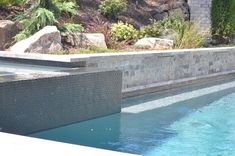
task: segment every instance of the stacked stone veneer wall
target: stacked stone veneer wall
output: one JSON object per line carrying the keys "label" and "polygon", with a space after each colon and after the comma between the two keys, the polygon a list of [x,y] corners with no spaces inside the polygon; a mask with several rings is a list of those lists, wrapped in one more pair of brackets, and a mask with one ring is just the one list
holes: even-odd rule
{"label": "stacked stone veneer wall", "polygon": [[200,28],[201,31],[205,32],[209,32],[211,27],[211,4],[212,0],[188,0],[188,2],[190,9],[190,20],[193,22],[198,24]]}
{"label": "stacked stone veneer wall", "polygon": [[124,91],[132,88],[144,86],[156,83],[160,83],[165,82],[172,80],[178,80],[188,78],[198,77],[223,72],[235,70],[235,47],[233,48],[215,48],[201,49],[181,50],[177,50],[158,52],[160,51],[152,52],[143,52],[129,53],[109,54],[91,55],[87,57],[75,58],[79,61],[85,61],[87,66],[92,67],[119,69],[123,72],[123,77],[122,88]]}

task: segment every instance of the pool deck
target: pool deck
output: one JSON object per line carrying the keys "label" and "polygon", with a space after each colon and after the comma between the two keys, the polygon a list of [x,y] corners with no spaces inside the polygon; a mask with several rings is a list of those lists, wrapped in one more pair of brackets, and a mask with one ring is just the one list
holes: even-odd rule
{"label": "pool deck", "polygon": [[33,156],[41,156],[45,155],[58,156],[76,156],[80,155],[95,156],[93,155],[102,156],[134,156],[134,154],[123,153],[95,148],[77,145],[67,144],[69,143],[63,143],[52,141],[34,138],[17,135],[5,133],[0,132],[0,146],[1,148],[0,155],[6,155]]}

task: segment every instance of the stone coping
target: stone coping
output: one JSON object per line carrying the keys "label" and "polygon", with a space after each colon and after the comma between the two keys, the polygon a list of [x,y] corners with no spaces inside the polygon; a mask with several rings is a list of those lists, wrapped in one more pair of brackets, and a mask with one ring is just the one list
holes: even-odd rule
{"label": "stone coping", "polygon": [[126,52],[112,53],[108,53],[88,54],[80,54],[62,55],[42,54],[30,53],[26,53],[22,54],[18,53],[12,53],[8,51],[0,51],[0,58],[28,59],[31,60],[52,61],[59,62],[66,62],[70,63],[74,62],[78,62],[81,60],[82,60],[95,57],[106,57],[125,56],[142,55],[147,54],[145,55],[152,54],[157,54],[162,56],[166,56],[173,55],[176,53],[196,52],[210,51],[213,52],[224,52],[224,50],[229,50],[234,49],[235,51],[235,46],[233,47],[229,47],[211,48],[207,48],[187,49],[181,49],[153,51],[140,51]]}
{"label": "stone coping", "polygon": [[1,149],[0,154],[3,155],[8,155],[33,156],[38,156],[49,155],[54,156],[52,155],[59,156],[72,156],[85,155],[90,156],[94,155],[109,156],[134,156],[134,154],[123,153],[119,152],[95,148],[77,145],[73,145],[71,144],[52,141],[34,138],[23,136],[5,133],[0,132],[0,143]]}
{"label": "stone coping", "polygon": [[60,67],[46,66],[36,65],[26,64],[16,63],[5,61],[1,61],[0,59],[0,84],[3,83],[15,81],[20,81],[36,79],[49,78],[55,77],[53,78],[59,77],[72,75],[76,75],[88,73],[104,72],[111,71],[118,71],[116,70],[109,69],[93,68],[88,67],[80,68],[70,68]]}

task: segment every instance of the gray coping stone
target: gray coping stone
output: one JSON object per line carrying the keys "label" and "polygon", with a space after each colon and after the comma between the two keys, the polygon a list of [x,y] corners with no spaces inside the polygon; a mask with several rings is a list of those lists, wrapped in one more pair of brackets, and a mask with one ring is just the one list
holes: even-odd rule
{"label": "gray coping stone", "polygon": [[186,49],[170,50],[150,51],[127,52],[113,53],[109,53],[89,54],[82,54],[62,55],[57,55],[45,54],[27,53],[21,54],[13,53],[9,51],[0,51],[0,58],[11,58],[26,59],[50,61],[72,62],[76,62],[89,58],[110,56],[111,57],[120,56],[124,56],[143,55],[147,55],[152,54],[165,56],[174,55],[178,53],[197,52],[218,52],[226,50],[235,50],[235,47],[221,47],[219,48],[208,48],[190,49]]}
{"label": "gray coping stone", "polygon": [[121,110],[121,91],[122,75],[121,71],[117,70],[87,69],[75,69],[64,71],[59,75],[41,73],[38,77],[25,77],[19,80],[17,79],[0,82],[0,125],[1,131],[6,132],[20,134],[26,134],[38,131],[57,127],[94,118],[120,112]]}

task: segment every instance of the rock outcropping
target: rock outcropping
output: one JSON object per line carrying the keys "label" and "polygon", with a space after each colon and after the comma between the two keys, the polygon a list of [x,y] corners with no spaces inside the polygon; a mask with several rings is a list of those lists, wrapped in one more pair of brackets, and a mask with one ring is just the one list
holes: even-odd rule
{"label": "rock outcropping", "polygon": [[187,2],[187,0],[159,0],[158,2],[160,3],[159,7],[156,8],[151,11],[150,13],[154,20],[160,20],[172,14],[176,14],[176,13],[182,16],[185,20],[189,20],[190,18],[190,10],[189,6]]}
{"label": "rock outcropping", "polygon": [[26,39],[19,42],[18,42],[10,48],[10,52],[11,51],[15,53],[47,53],[50,51],[55,51],[62,50],[61,38],[60,33],[56,27],[54,26],[46,26],[41,30],[36,33],[32,36]]}
{"label": "rock outcropping", "polygon": [[7,49],[10,44],[13,40],[13,38],[19,31],[19,29],[16,23],[9,20],[0,20],[0,50],[3,50]]}

